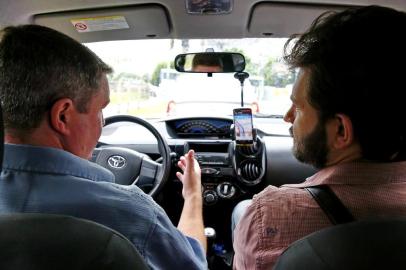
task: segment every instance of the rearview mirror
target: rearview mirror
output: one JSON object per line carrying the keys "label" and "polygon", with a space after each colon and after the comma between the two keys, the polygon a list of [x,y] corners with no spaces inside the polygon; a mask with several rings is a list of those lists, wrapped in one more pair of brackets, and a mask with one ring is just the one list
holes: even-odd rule
{"label": "rearview mirror", "polygon": [[245,59],[243,55],[239,53],[219,52],[205,52],[203,53],[199,53],[181,54],[176,56],[175,61],[175,69],[179,72],[204,73],[221,73],[240,72],[245,69]]}

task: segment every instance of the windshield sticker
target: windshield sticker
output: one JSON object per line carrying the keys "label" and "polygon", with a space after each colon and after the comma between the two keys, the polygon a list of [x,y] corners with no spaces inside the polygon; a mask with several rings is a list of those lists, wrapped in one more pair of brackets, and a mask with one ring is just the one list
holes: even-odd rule
{"label": "windshield sticker", "polygon": [[70,20],[76,31],[80,33],[87,32],[91,32],[111,30],[122,29],[128,29],[129,26],[124,16],[108,16],[104,17],[98,17],[86,18],[72,19]]}

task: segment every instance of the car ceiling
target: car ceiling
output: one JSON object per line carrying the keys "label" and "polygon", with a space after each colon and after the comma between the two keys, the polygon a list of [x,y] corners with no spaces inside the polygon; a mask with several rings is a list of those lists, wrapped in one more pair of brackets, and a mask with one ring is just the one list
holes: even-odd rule
{"label": "car ceiling", "polygon": [[[400,10],[406,11],[406,0],[288,0],[270,1],[248,0],[234,0],[233,8],[231,13],[222,15],[191,15],[186,12],[185,1],[181,0],[144,1],[138,0],[35,0],[0,0],[0,27],[12,25],[31,23],[39,24],[51,27],[65,33],[82,42],[89,42],[107,40],[158,38],[233,38],[270,36],[277,37],[287,37],[293,33],[303,32],[317,15],[327,10],[338,10],[353,6],[362,6],[374,4],[387,6]],[[80,33],[74,28],[71,20],[79,18],[90,18],[119,15],[125,17],[130,28],[126,29]]]}

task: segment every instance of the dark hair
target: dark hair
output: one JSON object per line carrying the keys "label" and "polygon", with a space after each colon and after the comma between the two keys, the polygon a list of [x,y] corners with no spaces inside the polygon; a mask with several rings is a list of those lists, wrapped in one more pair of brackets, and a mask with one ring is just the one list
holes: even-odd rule
{"label": "dark hair", "polygon": [[[311,71],[308,96],[310,104],[318,111],[320,120],[324,122],[338,113],[346,114],[352,121],[355,137],[359,141],[364,159],[380,161],[390,161],[397,154],[398,159],[405,159],[406,147],[406,114],[405,106],[406,100],[406,73],[404,65],[406,64],[406,13],[383,7],[374,6],[346,10],[338,13],[325,13],[317,18],[306,33],[292,36],[285,45],[285,61],[293,68],[298,67],[307,68]],[[291,47],[293,40],[297,42]]]}
{"label": "dark hair", "polygon": [[79,112],[86,112],[88,103],[93,94],[99,90],[102,74],[111,73],[112,69],[86,47],[73,39],[53,29],[37,25],[8,26],[0,32],[1,37],[0,46],[0,98],[2,102],[5,128],[23,131],[30,130],[37,127],[54,102],[61,98],[71,98]]}

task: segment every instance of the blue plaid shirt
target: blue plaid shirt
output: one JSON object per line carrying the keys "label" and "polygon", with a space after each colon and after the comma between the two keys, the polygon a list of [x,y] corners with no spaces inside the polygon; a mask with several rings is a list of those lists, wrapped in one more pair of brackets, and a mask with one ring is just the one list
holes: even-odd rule
{"label": "blue plaid shirt", "polygon": [[123,234],[134,244],[149,266],[153,269],[207,269],[207,263],[203,249],[197,240],[183,235],[171,222],[162,208],[136,186],[123,186],[114,183],[114,175],[107,170],[93,163],[78,157],[68,152],[59,149],[21,145],[6,144],[5,148],[3,169],[0,181],[0,213],[43,213],[68,215],[91,220],[109,227]]}

